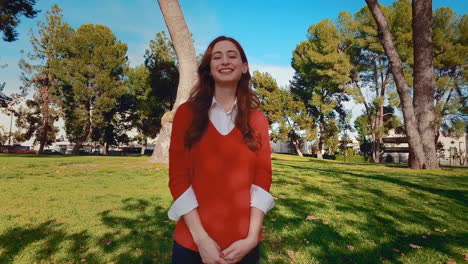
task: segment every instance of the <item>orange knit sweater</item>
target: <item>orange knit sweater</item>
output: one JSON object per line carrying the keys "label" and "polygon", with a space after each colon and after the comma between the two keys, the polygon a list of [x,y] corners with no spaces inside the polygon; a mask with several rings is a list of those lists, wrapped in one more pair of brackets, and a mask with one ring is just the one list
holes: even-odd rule
{"label": "orange knit sweater", "polygon": [[[253,110],[250,117],[250,125],[260,134],[262,147],[258,152],[251,151],[244,142],[240,131],[236,126],[231,132],[224,136],[218,132],[210,120],[208,127],[200,141],[194,145],[190,151],[184,147],[184,137],[193,117],[190,105],[186,102],[177,109],[173,122],[169,155],[169,187],[174,200],[180,196],[192,185],[198,201],[198,211],[202,225],[211,238],[215,240],[222,250],[226,248],[236,241],[247,237],[250,223],[251,199],[250,190],[253,183],[266,191],[270,190],[272,179],[271,161],[270,157],[271,153],[268,130],[268,121],[264,114],[257,110]],[[197,247],[185,222],[182,217],[177,222],[173,237],[176,242],[187,248],[198,251]],[[261,233],[258,241],[262,240]]]}

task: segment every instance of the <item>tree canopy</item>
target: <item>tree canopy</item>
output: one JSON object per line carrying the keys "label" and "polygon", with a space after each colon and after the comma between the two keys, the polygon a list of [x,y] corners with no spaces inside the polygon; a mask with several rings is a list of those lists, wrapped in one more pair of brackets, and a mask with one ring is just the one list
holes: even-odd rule
{"label": "tree canopy", "polygon": [[261,73],[256,70],[253,74],[252,81],[256,93],[259,97],[261,102],[260,110],[264,112],[268,118],[271,130],[271,139],[275,142],[279,140],[284,141],[289,141],[297,154],[302,156],[301,146],[305,140],[313,140],[316,136],[316,131],[313,125],[312,119],[308,115],[303,102],[295,98],[289,91],[279,88],[274,78],[268,73]]}
{"label": "tree canopy", "polygon": [[34,9],[34,6],[37,0],[0,0],[0,30],[3,34],[3,40],[9,42],[17,40],[18,34],[15,29],[20,21],[19,17],[24,16],[28,18],[34,18],[39,11]]}

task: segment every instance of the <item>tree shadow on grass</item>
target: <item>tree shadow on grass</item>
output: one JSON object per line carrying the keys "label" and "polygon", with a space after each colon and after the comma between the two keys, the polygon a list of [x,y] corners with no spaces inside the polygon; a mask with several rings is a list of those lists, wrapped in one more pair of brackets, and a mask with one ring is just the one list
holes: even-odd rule
{"label": "tree shadow on grass", "polygon": [[0,235],[0,247],[3,251],[3,253],[0,257],[0,263],[12,263],[16,256],[32,244],[40,242],[41,248],[38,248],[34,253],[34,260],[40,262],[50,260],[60,249],[61,244],[67,242],[71,242],[70,254],[74,260],[78,262],[80,259],[84,258],[92,263],[96,263],[98,259],[96,255],[92,253],[86,253],[86,249],[82,246],[87,243],[91,236],[85,231],[69,235],[64,229],[62,225],[53,220],[49,220],[34,227],[27,226],[19,227],[15,227],[6,231]]}
{"label": "tree shadow on grass", "polygon": [[[157,197],[150,201],[142,199],[132,198],[122,200],[122,206],[119,210],[101,212],[100,216],[102,223],[113,230],[105,234],[99,238],[102,251],[111,253],[115,251],[120,253],[113,259],[118,263],[170,263],[170,258],[172,243],[172,234],[175,224],[167,218],[167,209],[160,206]],[[116,216],[114,213],[120,213],[117,211],[131,213],[131,217]]]}
{"label": "tree shadow on grass", "polygon": [[[466,206],[468,205],[468,201],[467,196],[468,192],[463,190],[451,189],[437,188],[420,184],[413,183],[408,181],[405,181],[399,178],[382,175],[373,175],[371,174],[365,175],[348,172],[341,172],[337,170],[332,170],[337,173],[341,173],[342,175],[346,175],[358,178],[372,180],[381,181],[383,182],[395,184],[403,187],[407,187],[412,189],[430,193],[434,194],[451,199],[461,205]],[[331,170],[322,170],[325,172]]]}
{"label": "tree shadow on grass", "polygon": [[[296,261],[294,254],[300,259],[298,263],[303,263],[301,257],[307,255],[320,263],[381,263],[387,261],[391,263],[403,263],[401,256],[415,254],[415,249],[411,248],[410,244],[420,245],[425,249],[430,249],[440,253],[434,255],[429,262],[447,261],[449,257],[463,262],[463,257],[460,252],[454,252],[456,247],[467,248],[467,242],[468,232],[451,231],[446,233],[434,232],[433,228],[447,225],[443,219],[429,215],[418,209],[407,205],[405,201],[366,184],[359,184],[356,180],[367,179],[384,183],[396,184],[410,191],[408,198],[413,197],[418,200],[424,201],[425,193],[435,194],[452,200],[456,204],[466,205],[463,190],[436,188],[430,186],[413,183],[406,181],[401,177],[371,174],[373,173],[360,174],[334,168],[313,168],[306,166],[298,166],[288,162],[280,162],[275,165],[281,168],[289,167],[301,175],[307,175],[308,170],[318,171],[321,176],[339,179],[336,183],[340,184],[342,189],[344,182],[348,191],[340,196],[316,187],[310,184],[306,184],[297,190],[299,195],[310,193],[323,197],[322,201],[330,200],[328,204],[315,203],[298,199],[289,199],[285,196],[277,201],[277,207],[286,207],[281,210],[273,209],[266,217],[267,233],[265,245],[276,254],[282,255],[292,263]],[[339,219],[332,219],[330,223],[324,224],[322,218],[315,221],[305,221],[305,215],[327,207],[334,207],[338,213],[356,215],[351,218]],[[282,179],[288,175],[282,174],[280,178],[274,182],[279,185],[292,184],[289,179]],[[448,213],[449,209],[437,208]],[[347,246],[353,246],[352,250]]]}
{"label": "tree shadow on grass", "polygon": [[[417,184],[402,180],[393,176],[377,175],[368,174],[364,175],[347,171],[331,168],[323,169],[325,168],[313,168],[314,171],[320,172],[321,175],[326,176],[338,177],[345,176],[349,176],[369,180],[373,180],[396,184],[401,186],[423,191],[442,196],[453,200],[464,206],[468,206],[468,201],[467,197],[468,192],[462,190],[437,188],[432,187],[421,184]],[[292,168],[296,170],[307,170],[312,169],[290,164],[282,164],[284,166]]]}
{"label": "tree shadow on grass", "polygon": [[[156,198],[149,200],[134,198],[123,199],[120,209],[104,211],[98,215],[103,225],[112,230],[100,236],[91,235],[87,230],[70,234],[64,225],[52,220],[33,226],[14,227],[0,234],[0,263],[12,263],[16,257],[26,249],[33,254],[33,259],[38,262],[67,263],[77,263],[81,262],[92,263],[108,263],[109,259],[116,263],[170,263],[170,258],[174,225],[167,217],[167,210],[159,205],[160,201]],[[66,257],[61,259],[56,255],[60,250],[61,254],[65,253]],[[33,249],[29,248],[35,244]]]}

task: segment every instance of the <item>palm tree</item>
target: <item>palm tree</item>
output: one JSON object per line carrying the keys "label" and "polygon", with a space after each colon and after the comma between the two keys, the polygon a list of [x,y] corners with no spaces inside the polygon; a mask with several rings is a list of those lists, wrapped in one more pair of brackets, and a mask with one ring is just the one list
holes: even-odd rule
{"label": "palm tree", "polygon": [[186,101],[189,97],[190,91],[197,81],[197,65],[193,41],[180,7],[178,0],[158,0],[159,5],[161,10],[178,58],[179,76],[179,81],[176,100],[172,110],[164,114],[161,121],[162,127],[156,139],[153,153],[149,161],[154,161],[168,163],[168,153],[173,116],[179,105]]}

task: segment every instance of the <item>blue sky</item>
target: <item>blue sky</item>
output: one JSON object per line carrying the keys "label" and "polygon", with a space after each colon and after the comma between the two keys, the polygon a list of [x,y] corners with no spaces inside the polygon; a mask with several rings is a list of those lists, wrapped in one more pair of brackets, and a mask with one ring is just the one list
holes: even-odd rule
{"label": "blue sky", "polygon": [[[235,38],[243,45],[248,57],[251,71],[269,72],[281,86],[287,85],[294,72],[290,65],[293,50],[301,41],[305,40],[308,27],[326,18],[335,19],[342,10],[354,13],[366,5],[364,0],[293,0],[289,1],[279,0],[259,0],[255,1],[239,0],[179,0],[183,12],[189,28],[192,33],[197,54],[202,53],[211,40],[220,35],[227,35]],[[5,68],[0,67],[0,82],[6,82],[5,94],[19,93],[20,81],[19,59],[26,56],[19,51],[23,50],[27,53],[31,48],[28,32],[31,28],[37,32],[36,22],[44,20],[45,13],[54,4],[58,4],[63,10],[63,20],[75,29],[84,24],[101,24],[109,27],[117,38],[128,45],[127,56],[132,67],[143,63],[143,55],[156,33],[167,29],[156,0],[37,0],[36,8],[42,11],[35,19],[21,18],[21,22],[17,29],[20,38],[15,42],[7,43],[0,39],[0,66],[7,64]],[[466,14],[468,10],[467,0],[433,0],[433,7],[449,6],[458,14]],[[364,106],[348,102],[345,107],[352,112],[354,120],[361,112]],[[9,129],[10,118],[0,112],[0,128]],[[381,4],[390,5],[393,0],[380,0]]]}
{"label": "blue sky", "polygon": [[[241,42],[245,49],[250,63],[251,70],[268,71],[276,78],[280,85],[286,85],[293,72],[290,66],[292,51],[298,43],[306,38],[307,27],[326,18],[335,19],[340,11],[356,12],[365,5],[365,1],[347,0],[335,0],[321,1],[317,0],[283,1],[278,0],[262,1],[250,1],[188,0],[180,0],[180,4],[188,25],[193,35],[194,43],[197,53],[202,53],[210,41],[219,35],[226,35],[234,37]],[[21,55],[20,50],[29,51],[31,47],[28,34],[29,29],[37,30],[36,22],[44,19],[44,14],[56,2],[63,10],[63,19],[75,29],[84,23],[101,24],[109,26],[118,39],[128,44],[128,55],[130,63],[134,66],[142,63],[144,51],[157,32],[167,30],[156,0],[37,0],[36,8],[43,11],[34,19],[21,18],[21,22],[17,29],[20,39],[11,43],[0,41],[0,65],[8,64],[6,68],[0,71],[0,81],[7,82],[5,92],[8,94],[19,91],[20,81],[19,82],[20,71],[17,65]],[[459,14],[467,13],[468,7],[465,1],[455,0],[433,0],[434,8],[442,6],[449,6]],[[385,0],[380,2],[386,5],[390,4],[394,1]]]}

